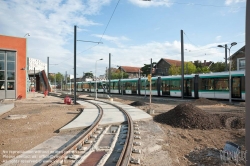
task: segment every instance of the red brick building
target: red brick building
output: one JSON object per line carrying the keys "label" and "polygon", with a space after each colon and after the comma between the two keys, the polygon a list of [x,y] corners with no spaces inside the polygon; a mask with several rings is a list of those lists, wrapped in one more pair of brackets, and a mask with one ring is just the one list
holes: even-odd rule
{"label": "red brick building", "polygon": [[8,36],[0,35],[0,99],[15,99],[20,97],[22,98],[26,98],[26,44],[26,38]]}

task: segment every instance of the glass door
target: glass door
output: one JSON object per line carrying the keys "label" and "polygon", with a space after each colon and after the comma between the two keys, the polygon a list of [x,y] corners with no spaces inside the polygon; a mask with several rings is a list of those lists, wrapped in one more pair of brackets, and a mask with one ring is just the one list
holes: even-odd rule
{"label": "glass door", "polygon": [[240,77],[232,77],[232,98],[241,98],[241,81]]}
{"label": "glass door", "polygon": [[192,96],[192,79],[185,79],[184,82],[184,96]]}
{"label": "glass door", "polygon": [[162,83],[162,95],[165,96],[169,96],[170,94],[170,80],[163,80]]}
{"label": "glass door", "polygon": [[0,51],[0,98],[5,99],[12,99],[16,98],[16,52],[10,51]]}

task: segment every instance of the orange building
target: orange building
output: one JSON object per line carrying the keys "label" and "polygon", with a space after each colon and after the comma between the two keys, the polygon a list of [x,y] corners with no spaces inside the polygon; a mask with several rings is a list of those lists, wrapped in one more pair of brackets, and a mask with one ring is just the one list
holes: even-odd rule
{"label": "orange building", "polygon": [[27,60],[26,53],[26,38],[8,36],[0,35],[0,99],[7,99],[26,98],[26,85],[27,87],[26,80],[26,58]]}

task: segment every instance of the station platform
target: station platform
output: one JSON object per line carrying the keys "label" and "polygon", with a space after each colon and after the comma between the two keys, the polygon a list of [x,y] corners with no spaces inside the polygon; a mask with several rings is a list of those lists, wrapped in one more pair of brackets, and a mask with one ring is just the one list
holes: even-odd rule
{"label": "station platform", "polygon": [[[75,119],[71,122],[59,130],[60,132],[78,129],[84,129],[92,125],[97,117],[99,113],[98,108],[94,105],[86,101],[77,101],[77,103],[81,104],[84,108],[83,112]],[[95,103],[99,105],[103,108],[103,116],[99,124],[102,125],[116,124],[120,124],[127,121],[125,117],[121,111],[117,108],[111,105],[102,102],[97,100],[88,100],[91,102]],[[132,106],[120,103],[120,102],[113,101],[109,103],[111,103],[115,104],[127,111],[132,118],[133,121],[141,120],[152,119],[152,116],[141,110]]]}

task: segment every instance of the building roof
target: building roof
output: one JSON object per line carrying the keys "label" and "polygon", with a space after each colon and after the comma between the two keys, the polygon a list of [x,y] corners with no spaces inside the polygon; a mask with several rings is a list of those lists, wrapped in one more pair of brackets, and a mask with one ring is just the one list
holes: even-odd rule
{"label": "building roof", "polygon": [[229,59],[232,58],[238,54],[242,52],[245,52],[245,46],[244,46],[241,48],[233,54],[232,53],[231,57],[227,58]]}
{"label": "building roof", "polygon": [[137,67],[125,66],[121,66],[118,68],[121,68],[124,72],[129,73],[136,73],[140,71],[141,67]]}
{"label": "building roof", "polygon": [[177,60],[168,59],[164,58],[161,58],[164,60],[172,66],[172,65],[179,66],[177,67],[181,66],[181,61]]}

